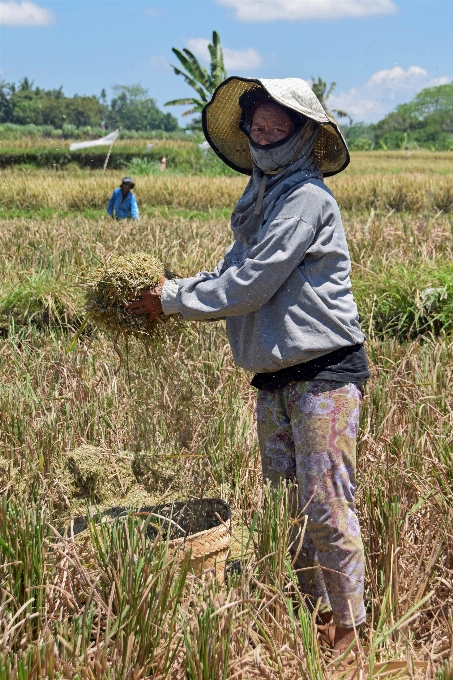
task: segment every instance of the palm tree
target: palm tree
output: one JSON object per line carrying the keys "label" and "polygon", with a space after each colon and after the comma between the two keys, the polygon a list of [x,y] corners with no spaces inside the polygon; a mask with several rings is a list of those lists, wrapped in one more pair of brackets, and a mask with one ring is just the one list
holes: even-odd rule
{"label": "palm tree", "polygon": [[32,91],[33,89],[34,81],[30,81],[26,76],[20,81],[19,86],[19,90],[24,91]]}
{"label": "palm tree", "polygon": [[312,90],[319,100],[321,104],[327,113],[332,116],[344,117],[348,117],[352,124],[352,119],[346,111],[339,109],[329,109],[327,105],[327,100],[332,93],[336,86],[336,82],[332,82],[329,88],[327,90],[327,84],[319,75],[317,81],[312,76],[312,84],[311,86]]}
{"label": "palm tree", "polygon": [[199,62],[192,52],[186,48],[181,51],[176,48],[172,48],[172,50],[185,70],[184,72],[179,68],[173,65],[172,67],[176,75],[180,75],[185,79],[186,83],[192,87],[198,95],[198,98],[186,98],[174,100],[165,103],[165,106],[180,105],[189,105],[193,107],[181,115],[186,116],[197,112],[201,112],[203,108],[216,88],[227,76],[224,64],[223,52],[219,34],[213,30],[212,41],[208,46],[210,57],[210,67],[209,71],[201,66]]}

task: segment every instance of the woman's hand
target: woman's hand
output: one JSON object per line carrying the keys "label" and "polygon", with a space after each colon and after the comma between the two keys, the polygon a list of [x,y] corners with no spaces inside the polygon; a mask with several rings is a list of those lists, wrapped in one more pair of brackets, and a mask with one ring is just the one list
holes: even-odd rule
{"label": "woman's hand", "polygon": [[147,289],[140,291],[140,298],[127,304],[126,308],[130,310],[134,315],[141,315],[148,314],[148,322],[152,322],[156,317],[163,313],[161,301],[162,288],[166,280],[165,278],[161,278],[157,287],[153,289]]}

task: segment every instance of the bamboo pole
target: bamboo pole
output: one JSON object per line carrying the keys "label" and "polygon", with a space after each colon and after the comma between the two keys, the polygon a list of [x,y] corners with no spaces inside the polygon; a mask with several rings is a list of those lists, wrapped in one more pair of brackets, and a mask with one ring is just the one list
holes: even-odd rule
{"label": "bamboo pole", "polygon": [[103,172],[105,173],[108,162],[114,142],[113,141],[111,145],[110,145],[108,153],[105,160],[103,168]]}

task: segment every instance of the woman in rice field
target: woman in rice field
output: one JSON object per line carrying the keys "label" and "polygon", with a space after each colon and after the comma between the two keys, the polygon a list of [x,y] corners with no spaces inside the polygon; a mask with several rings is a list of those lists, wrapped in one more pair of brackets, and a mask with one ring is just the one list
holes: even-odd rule
{"label": "woman in rice field", "polygon": [[299,79],[266,80],[231,77],[220,85],[203,111],[204,132],[211,146],[228,166],[252,176],[232,215],[231,225],[234,241],[214,271],[175,281],[162,280],[162,285],[129,306],[138,314],[148,314],[150,320],[161,314],[177,314],[192,320],[226,318],[227,333],[236,364],[254,373],[251,383],[257,390],[257,424],[264,479],[278,485],[279,480],[297,480],[300,506],[309,517],[303,545],[296,564],[301,589],[319,609],[318,624],[324,643],[337,657],[355,642],[354,629],[365,622],[363,545],[353,499],[356,488],[356,439],[363,389],[369,373],[356,307],[351,291],[349,254],[338,206],[322,178],[342,171],[349,163],[348,149],[335,122],[328,117],[307,83]]}
{"label": "woman in rice field", "polygon": [[107,207],[107,213],[113,218],[114,216],[117,220],[126,219],[140,220],[139,211],[136,198],[132,191],[135,185],[132,179],[128,177],[124,177],[122,180],[121,185],[113,191]]}

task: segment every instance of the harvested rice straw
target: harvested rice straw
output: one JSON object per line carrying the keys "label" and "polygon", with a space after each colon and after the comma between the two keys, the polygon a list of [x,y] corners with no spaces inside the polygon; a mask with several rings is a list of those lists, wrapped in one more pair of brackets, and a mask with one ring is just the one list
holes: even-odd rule
{"label": "harvested rice straw", "polygon": [[160,278],[168,274],[159,260],[148,254],[140,252],[124,255],[112,255],[104,265],[94,272],[92,280],[87,280],[86,302],[85,306],[89,320],[111,335],[133,335],[141,337],[151,335],[157,320],[149,323],[146,315],[136,316],[124,307],[127,303],[138,298],[141,290],[156,287],[159,283]]}

